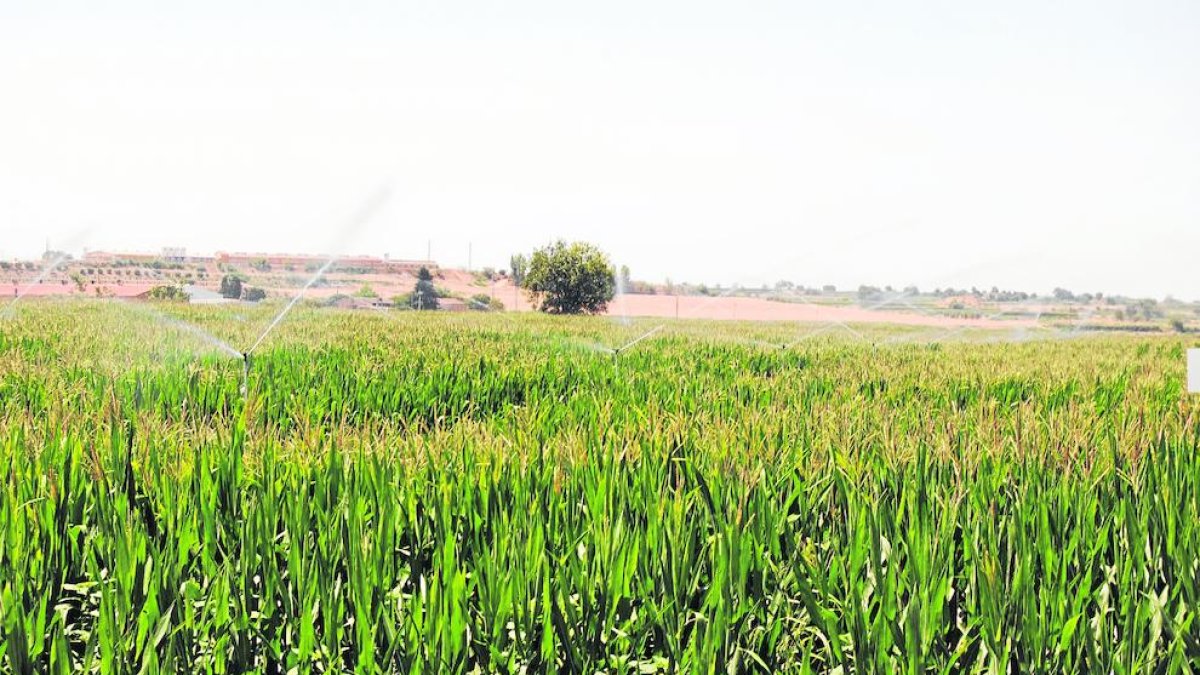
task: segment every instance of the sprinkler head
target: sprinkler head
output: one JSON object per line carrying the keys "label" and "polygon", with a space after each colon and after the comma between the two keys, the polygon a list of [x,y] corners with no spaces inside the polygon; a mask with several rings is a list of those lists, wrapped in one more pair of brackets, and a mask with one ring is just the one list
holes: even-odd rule
{"label": "sprinkler head", "polygon": [[243,364],[243,376],[241,390],[242,395],[246,396],[248,392],[248,380],[250,368],[250,352],[242,352]]}

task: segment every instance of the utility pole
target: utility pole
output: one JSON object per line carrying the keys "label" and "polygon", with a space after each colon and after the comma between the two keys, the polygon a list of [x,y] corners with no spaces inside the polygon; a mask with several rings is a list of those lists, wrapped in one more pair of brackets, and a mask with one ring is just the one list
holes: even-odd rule
{"label": "utility pole", "polygon": [[468,244],[468,272],[473,271],[473,264],[472,255],[473,249],[472,244],[470,241]]}
{"label": "utility pole", "polygon": [[427,240],[427,249],[426,262],[432,262],[431,249],[431,240]]}

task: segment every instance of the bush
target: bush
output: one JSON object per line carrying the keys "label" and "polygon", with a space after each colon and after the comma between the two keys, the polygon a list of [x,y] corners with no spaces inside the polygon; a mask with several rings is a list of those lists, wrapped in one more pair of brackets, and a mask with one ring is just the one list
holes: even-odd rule
{"label": "bush", "polygon": [[226,274],[221,280],[219,288],[219,293],[224,297],[230,299],[238,299],[242,296],[243,286],[243,281],[240,276],[233,274]]}
{"label": "bush", "polygon": [[467,303],[469,308],[476,311],[504,311],[504,305],[500,300],[493,298],[486,294],[481,294],[472,295]]}
{"label": "bush", "polygon": [[185,302],[189,299],[187,294],[180,287],[173,285],[161,285],[151,289],[148,294],[148,298],[154,300],[176,302]]}
{"label": "bush", "polygon": [[257,287],[246,287],[243,294],[242,299],[251,302],[258,302],[266,298],[266,293],[264,289]]}

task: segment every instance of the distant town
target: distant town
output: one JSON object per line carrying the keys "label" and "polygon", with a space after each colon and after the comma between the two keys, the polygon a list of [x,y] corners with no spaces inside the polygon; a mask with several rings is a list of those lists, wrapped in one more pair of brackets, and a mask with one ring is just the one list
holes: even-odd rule
{"label": "distant town", "polygon": [[[431,273],[440,311],[530,311],[537,307],[506,270],[488,267],[467,270],[442,267],[434,260],[409,260],[367,255],[327,256],[273,252],[221,252],[197,256],[180,247],[166,247],[157,252],[86,251],[80,258],[47,248],[40,260],[0,261],[0,297],[91,297],[127,300],[179,300],[198,304],[248,302],[293,297],[302,292],[307,302],[348,309],[410,308],[412,294],[422,268]],[[1057,324],[1079,330],[1115,330],[1145,332],[1192,332],[1200,330],[1200,303],[1075,292],[1060,288],[1047,295],[1000,289],[971,289],[860,286],[855,289],[840,289],[830,285],[806,286],[785,281],[759,287],[718,287],[681,283],[652,283],[634,279],[627,268],[619,269],[619,294],[608,306],[609,315],[730,320],[828,322],[847,324],[889,322],[903,325],[1005,327]]]}

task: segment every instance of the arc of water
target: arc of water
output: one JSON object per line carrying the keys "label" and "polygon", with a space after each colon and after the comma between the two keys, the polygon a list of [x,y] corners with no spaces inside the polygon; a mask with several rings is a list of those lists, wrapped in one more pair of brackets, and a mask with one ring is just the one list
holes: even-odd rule
{"label": "arc of water", "polygon": [[[1070,329],[1058,328],[1051,326],[1043,326],[1040,322],[1043,311],[1039,308],[1035,315],[1033,328],[1050,331],[1049,339],[1070,339],[1076,337],[1082,332],[1085,322],[1095,315],[1096,311],[1094,307],[1088,307],[1085,311],[1081,312]],[[1012,306],[997,311],[984,316],[984,320],[989,320],[1012,314],[1031,304],[1044,302],[1043,298],[1031,298],[1027,300],[1019,301]],[[972,326],[958,326],[945,330],[931,338],[928,342],[933,343],[948,339],[969,329]]]}
{"label": "arc of water", "polygon": [[[248,350],[243,354],[247,357],[254,352],[304,295],[334,264],[341,255],[336,253],[328,259],[293,297],[273,319]],[[385,186],[373,193],[342,229],[346,236],[354,232],[371,220],[378,210],[388,201],[391,195],[391,189]]]}
{"label": "arc of water", "polygon": [[7,316],[12,312],[12,308],[36,286],[40,285],[43,280],[59,265],[66,260],[66,254],[64,253],[56,257],[47,265],[43,269],[35,279],[16,294],[5,306],[3,311],[0,311],[0,316]]}
{"label": "arc of water", "polygon": [[[879,302],[867,306],[862,309],[869,311],[875,310],[890,304],[899,304],[922,316],[931,317],[935,315],[907,301],[912,293],[902,292],[888,297]],[[831,324],[814,330],[783,346],[787,348],[807,339],[821,335],[839,327],[851,333],[862,340],[866,340],[865,336],[845,323],[837,320],[831,320]],[[1017,303],[1017,307],[1009,307],[990,313],[980,318],[985,321],[1016,313],[1018,307],[1023,307],[1038,300],[1031,298]],[[971,325],[961,325],[946,329],[936,334],[929,342],[935,342],[946,339],[969,329]],[[881,344],[890,344],[903,341],[903,337],[894,337],[886,340]],[[1038,311],[1038,319],[1042,312]]]}
{"label": "arc of water", "polygon": [[[1031,298],[1027,300],[1019,301],[1014,305],[988,314],[982,317],[984,321],[990,321],[1008,315],[1014,314],[1020,309],[1040,299]],[[936,343],[962,333],[969,329],[971,325],[962,325],[942,331],[929,340],[930,343]],[[1039,310],[1036,321],[1040,320],[1041,311]]]}
{"label": "arc of water", "polygon": [[169,326],[187,333],[198,338],[226,355],[236,358],[242,358],[244,355],[227,342],[205,331],[197,326],[168,315],[145,304],[134,304],[130,302],[121,302],[122,306],[143,313],[152,315],[161,322]]}
{"label": "arc of water", "polygon": [[1067,330],[1065,337],[1069,339],[1075,337],[1083,330],[1085,325],[1089,321],[1096,315],[1097,311],[1094,306],[1088,306],[1077,318],[1074,325],[1069,332]]}
{"label": "arc of water", "polygon": [[[63,251],[46,264],[32,282],[28,284],[11,299],[0,312],[0,317],[7,317],[11,312],[13,307],[35,287],[41,284],[53,271],[70,257],[68,253]],[[89,228],[78,232],[69,239],[69,247],[86,240],[91,230]]]}
{"label": "arc of water", "polygon": [[[787,268],[793,268],[805,263],[819,254],[828,254],[831,249],[841,250],[859,244],[863,239],[872,237],[886,229],[889,225],[881,221],[864,232],[858,233],[845,232],[839,236],[847,239],[832,247],[824,249],[811,247],[805,248],[802,252],[774,265],[766,271],[771,275],[777,274]],[[716,298],[724,298],[735,294],[741,290],[739,283],[748,280],[743,277],[726,290],[714,296],[706,296]],[[695,310],[679,314],[676,318],[691,318],[683,316]]]}
{"label": "arc of water", "polygon": [[628,290],[625,284],[625,280],[620,268],[614,267],[614,277],[616,294],[618,302],[617,303],[621,313],[619,319],[623,325],[629,325],[628,304],[627,300]]}
{"label": "arc of water", "polygon": [[[844,240],[829,248],[807,248],[799,254],[773,266],[767,270],[769,274],[777,274],[786,268],[796,267],[807,262],[819,254],[829,255],[831,251],[840,251],[860,245],[864,239],[869,239],[887,230],[891,225],[882,221],[865,231],[857,233],[848,231],[841,235]],[[728,289],[711,297],[717,299],[731,296],[742,290],[737,282]],[[977,264],[963,267],[952,273],[961,273],[978,266]],[[675,318],[685,318],[683,313]]]}
{"label": "arc of water", "polygon": [[611,355],[616,355],[618,351],[597,342],[591,342],[562,337],[555,340],[555,345],[578,349]]}
{"label": "arc of water", "polygon": [[665,326],[665,324],[659,324],[635,339],[613,350],[613,354],[618,354],[629,349],[662,330]]}
{"label": "arc of water", "polygon": [[[782,348],[787,349],[806,340],[823,334],[840,327],[850,332],[862,340],[866,339],[862,333],[853,329],[847,324],[839,320],[831,320],[828,324],[820,328],[814,329],[792,341],[783,345]],[[912,294],[906,291],[905,292],[895,293],[877,302],[867,306],[864,310],[871,311],[896,302],[903,302],[908,305],[904,300]],[[920,310],[916,311],[923,314]]]}

